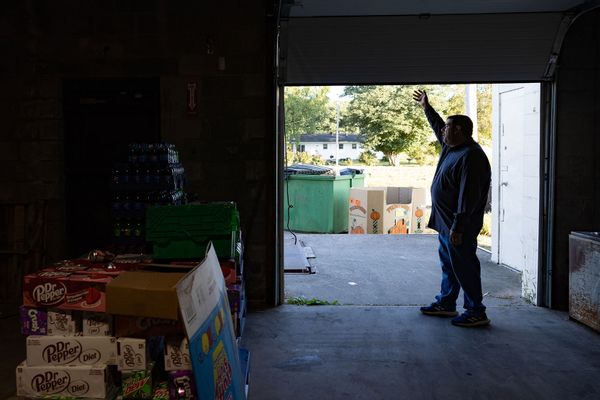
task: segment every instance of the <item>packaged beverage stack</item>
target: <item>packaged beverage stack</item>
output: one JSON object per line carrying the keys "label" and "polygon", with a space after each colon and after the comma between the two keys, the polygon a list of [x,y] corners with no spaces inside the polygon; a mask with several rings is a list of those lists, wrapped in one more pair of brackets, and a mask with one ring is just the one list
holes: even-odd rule
{"label": "packaged beverage stack", "polygon": [[246,303],[243,267],[243,244],[239,213],[235,202],[212,202],[210,203],[192,203],[182,206],[163,206],[149,207],[147,211],[147,223],[146,238],[152,245],[152,251],[154,259],[173,260],[198,260],[204,257],[208,243],[212,242],[221,264],[221,268],[226,279],[228,298],[237,337],[240,337],[244,326],[246,311]]}
{"label": "packaged beverage stack", "polygon": [[17,395],[32,398],[62,397],[67,398],[115,398],[117,391],[115,369],[118,361],[116,339],[113,335],[113,318],[104,312],[106,306],[105,287],[115,276],[132,266],[115,264],[109,270],[104,263],[83,259],[62,261],[36,272],[25,276],[23,288],[23,305],[20,309],[21,331],[26,336],[26,360],[16,367]]}
{"label": "packaged beverage stack", "polygon": [[111,210],[112,222],[113,251],[118,254],[129,253],[146,253],[145,228],[145,214],[147,206],[156,205],[181,205],[186,203],[186,196],[184,191],[185,181],[185,171],[179,160],[179,156],[173,144],[161,143],[137,143],[129,145],[129,153],[128,160],[114,165],[112,176],[112,205]]}

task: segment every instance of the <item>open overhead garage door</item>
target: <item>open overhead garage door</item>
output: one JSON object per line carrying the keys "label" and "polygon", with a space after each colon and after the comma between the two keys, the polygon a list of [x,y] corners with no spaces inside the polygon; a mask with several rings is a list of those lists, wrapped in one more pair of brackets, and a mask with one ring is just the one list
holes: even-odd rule
{"label": "open overhead garage door", "polygon": [[280,56],[280,83],[286,85],[383,84],[416,83],[499,82],[539,81],[543,79],[563,17],[563,12],[546,12],[542,13],[521,13],[445,15],[310,17],[283,19],[281,27]]}

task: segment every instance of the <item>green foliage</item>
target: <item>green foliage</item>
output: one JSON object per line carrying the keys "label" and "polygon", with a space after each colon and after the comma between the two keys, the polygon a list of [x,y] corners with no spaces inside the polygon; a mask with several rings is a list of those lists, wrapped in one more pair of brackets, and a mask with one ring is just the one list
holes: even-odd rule
{"label": "green foliage", "polygon": [[338,165],[349,166],[353,165],[353,160],[350,158],[340,158],[338,162],[340,164]]}
{"label": "green foliage", "polygon": [[321,87],[286,87],[284,97],[286,143],[299,143],[300,134],[323,132],[331,132],[335,130],[335,123],[336,111],[335,107],[329,100],[328,94],[330,89],[326,86]]}
{"label": "green foliage", "polygon": [[321,300],[313,297],[314,298],[309,299],[303,296],[296,296],[298,297],[294,297],[287,299],[287,303],[289,304],[298,305],[306,305],[310,306],[315,305],[339,305],[339,301],[335,300],[331,302],[325,300]]}
{"label": "green foliage", "polygon": [[345,90],[345,94],[353,97],[344,116],[345,124],[358,126],[361,134],[365,136],[365,144],[376,151],[382,151],[388,158],[392,164],[397,165],[397,156],[402,152],[407,150],[412,143],[424,141],[428,134],[426,129],[427,125],[423,112],[418,105],[412,98],[412,92],[418,87],[412,86],[348,86]]}
{"label": "green foliage", "polygon": [[358,160],[368,166],[374,165],[378,164],[378,160],[373,152],[369,150],[366,150],[361,153]]}
{"label": "green foliage", "polygon": [[324,164],[324,160],[323,160],[322,156],[315,154],[316,155],[311,155],[311,158],[310,163],[314,165],[319,165]]}
{"label": "green foliage", "polygon": [[305,152],[298,152],[295,155],[295,159],[293,160],[297,163],[302,163],[307,164],[311,162],[312,158],[312,157],[309,153]]}
{"label": "green foliage", "polygon": [[[400,161],[400,154],[405,153],[410,162],[422,164],[435,163],[439,152],[439,144],[432,145],[431,141],[437,143],[421,108],[412,98],[412,94],[415,89],[423,89],[427,91],[430,102],[443,118],[453,115],[465,113],[465,85],[421,85],[387,86],[347,86],[344,93],[352,100],[340,102],[340,131],[358,133],[364,136],[366,146],[372,150],[383,152],[387,161],[392,165],[398,165]],[[336,128],[336,105],[328,99],[329,87],[285,87],[285,118],[286,144],[299,143],[300,134],[322,132],[334,132]],[[486,146],[491,143],[491,84],[478,85],[478,121],[479,141]],[[297,154],[291,156],[289,151],[287,163],[300,162],[318,164],[326,162],[319,157]],[[371,161],[359,160],[367,165]]]}
{"label": "green foliage", "polygon": [[492,217],[491,213],[485,213],[484,216],[483,222],[483,226],[480,232],[480,235],[489,236],[493,235],[492,234]]}
{"label": "green foliage", "polygon": [[478,134],[478,142],[484,145],[490,145],[492,138],[492,84],[477,84],[477,112]]}

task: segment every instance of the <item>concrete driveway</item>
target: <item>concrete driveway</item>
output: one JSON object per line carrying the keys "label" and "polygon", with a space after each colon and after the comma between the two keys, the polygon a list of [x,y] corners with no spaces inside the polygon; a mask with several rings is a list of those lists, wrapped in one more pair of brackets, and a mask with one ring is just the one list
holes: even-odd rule
{"label": "concrete driveway", "polygon": [[[398,305],[405,306],[430,304],[439,290],[441,276],[437,250],[438,242],[437,235],[359,235],[337,234],[297,234],[300,243],[311,248],[316,257],[309,260],[316,274],[285,274],[285,290],[286,298],[301,296],[339,303],[343,305]],[[489,254],[481,249],[478,253],[482,266],[482,282],[485,305],[510,306],[525,303],[521,296],[521,275],[508,268],[491,262]],[[292,235],[286,232],[286,249],[293,245]],[[462,306],[462,296],[457,305]]]}

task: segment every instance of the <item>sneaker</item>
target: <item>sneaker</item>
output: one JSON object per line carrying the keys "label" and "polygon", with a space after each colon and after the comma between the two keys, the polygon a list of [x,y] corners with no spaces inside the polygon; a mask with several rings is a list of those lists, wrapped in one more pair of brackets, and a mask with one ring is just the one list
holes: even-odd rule
{"label": "sneaker", "polygon": [[426,315],[445,317],[454,317],[458,315],[458,312],[453,308],[444,307],[443,305],[434,302],[431,305],[422,307],[420,309],[421,312]]}
{"label": "sneaker", "polygon": [[452,319],[451,323],[456,326],[467,327],[473,327],[484,326],[489,325],[491,321],[490,321],[485,313],[477,314],[470,313],[467,311],[457,317]]}

